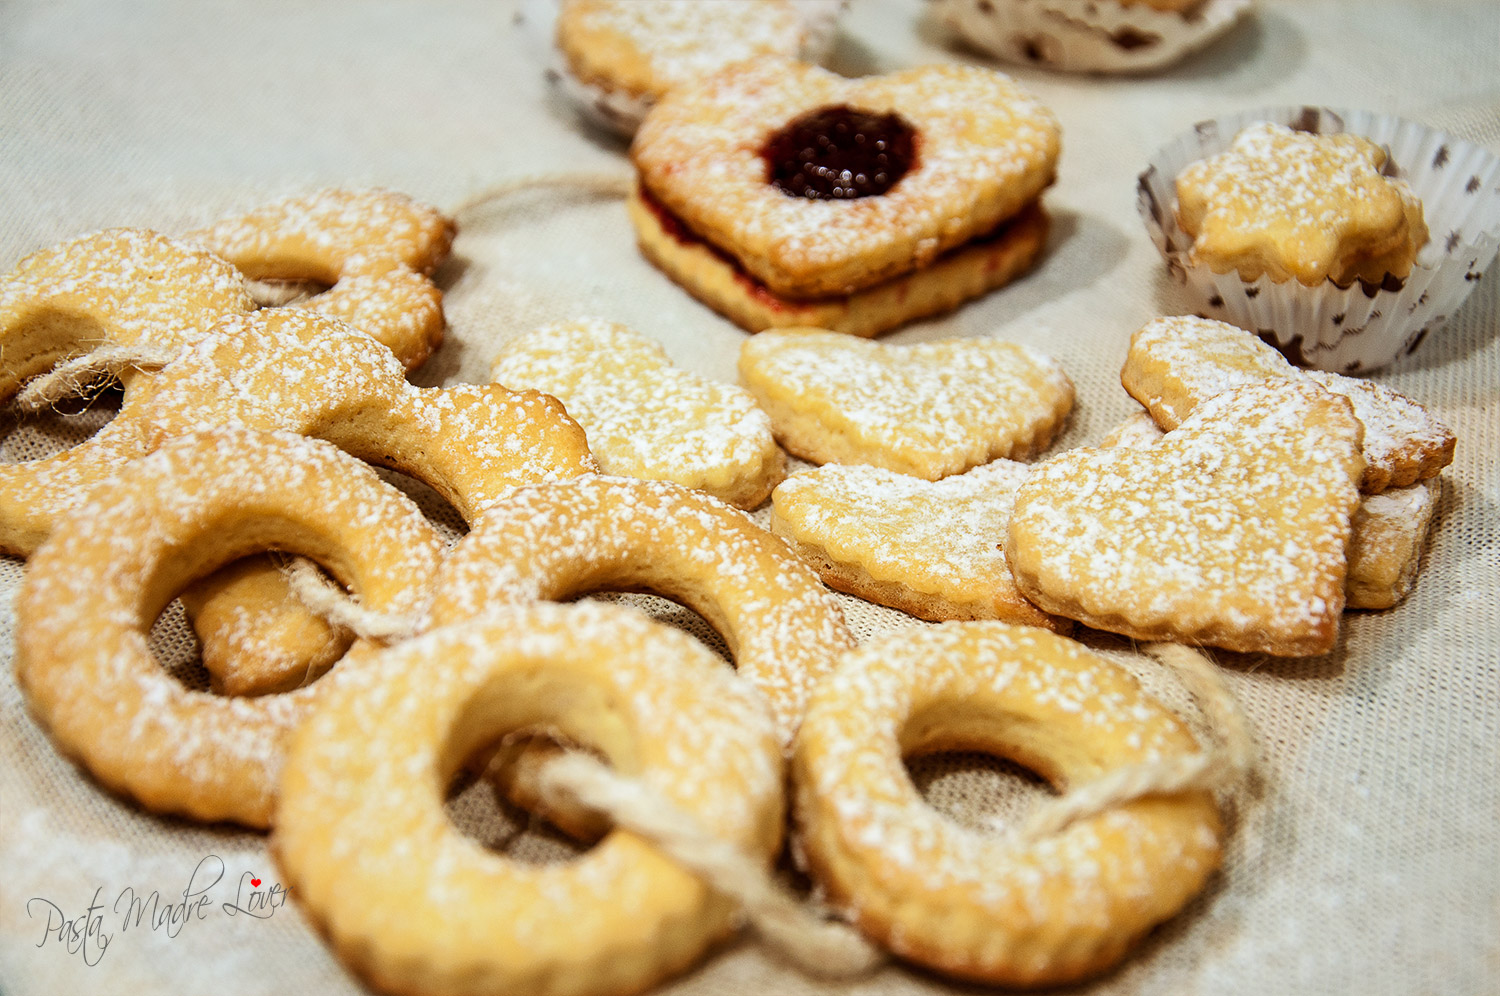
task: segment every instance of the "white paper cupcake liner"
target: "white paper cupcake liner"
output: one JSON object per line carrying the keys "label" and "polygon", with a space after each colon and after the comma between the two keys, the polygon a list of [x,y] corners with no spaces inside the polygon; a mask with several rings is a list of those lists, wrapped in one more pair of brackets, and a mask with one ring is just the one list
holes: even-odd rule
{"label": "white paper cupcake liner", "polygon": [[[524,16],[546,57],[545,75],[548,81],[562,97],[592,123],[627,140],[633,136],[654,101],[649,97],[582,81],[571,73],[565,59],[554,43],[555,27],[559,0],[526,0]],[[807,34],[800,51],[795,54],[800,60],[817,63],[823,61],[831,52],[835,41],[838,22],[850,0],[792,0],[801,15]]]}
{"label": "white paper cupcake liner", "polygon": [[[1161,149],[1138,179],[1138,207],[1152,239],[1162,253],[1173,276],[1197,295],[1206,317],[1224,320],[1259,334],[1299,365],[1344,373],[1371,371],[1412,353],[1449,319],[1470,293],[1500,246],[1500,158],[1484,149],[1422,125],[1386,114],[1294,106],[1248,111],[1200,123]],[[1242,128],[1262,120],[1317,133],[1350,132],[1364,137],[1389,150],[1388,172],[1405,180],[1422,202],[1430,235],[1406,280],[1389,279],[1379,287],[1357,281],[1346,289],[1327,281],[1311,288],[1293,280],[1278,284],[1266,276],[1248,283],[1234,272],[1215,274],[1207,266],[1187,264],[1192,241],[1176,224],[1175,178],[1188,164],[1225,150]]]}
{"label": "white paper cupcake liner", "polygon": [[1115,0],[937,0],[936,12],[940,18],[974,47],[1010,62],[1076,72],[1139,73],[1154,71],[1177,61],[1219,37],[1250,12],[1254,0],[1208,0],[1187,14],[1121,4]]}

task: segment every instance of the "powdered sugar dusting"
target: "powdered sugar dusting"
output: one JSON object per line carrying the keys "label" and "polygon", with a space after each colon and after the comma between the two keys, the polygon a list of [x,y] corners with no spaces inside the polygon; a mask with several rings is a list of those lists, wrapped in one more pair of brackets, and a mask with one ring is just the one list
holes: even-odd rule
{"label": "powdered sugar dusting", "polygon": [[765,697],[787,741],[800,721],[807,693],[853,641],[834,598],[787,546],[740,512],[705,495],[669,483],[591,476],[561,483],[520,489],[480,517],[444,564],[432,609],[435,623],[475,617],[494,604],[541,599],[561,600],[597,588],[646,589],[678,600],[699,612],[725,637],[740,671]]}
{"label": "powdered sugar dusting", "polygon": [[1018,745],[1062,787],[1120,765],[1192,751],[1196,745],[1176,718],[1142,693],[1131,676],[1072,642],[1039,630],[996,623],[951,623],[894,634],[854,650],[813,698],[796,753],[797,808],[803,846],[827,886],[859,922],[898,951],[1016,978],[1057,956],[1072,957],[1108,938],[1115,945],[1169,914],[1197,889],[1218,859],[1218,828],[1211,809],[1183,801],[1180,808],[1147,814],[1129,806],[1088,819],[1030,845],[964,828],[922,802],[901,761],[909,754],[978,744],[1002,754]]}
{"label": "powdered sugar dusting", "polygon": [[[21,381],[47,368],[61,356],[81,354],[102,334],[108,342],[119,345],[144,344],[169,347],[200,337],[224,313],[247,313],[255,308],[241,274],[230,264],[200,247],[144,229],[115,228],[92,233],[30,255],[0,282],[0,336],[5,362],[0,384],[8,395]],[[38,322],[51,327],[52,334],[42,343],[28,342],[26,333],[35,331]],[[24,356],[19,349],[24,344],[41,351],[37,356]],[[66,330],[80,338],[60,338]]]}
{"label": "powdered sugar dusting", "polygon": [[457,227],[440,212],[399,193],[381,189],[351,190],[334,188],[285,199],[221,220],[186,237],[212,249],[255,279],[311,279],[333,284],[353,261],[369,258],[394,259],[420,273],[428,273],[447,255]]}
{"label": "powdered sugar dusting", "polygon": [[1103,628],[1149,638],[1170,637],[1239,649],[1294,654],[1330,650],[1342,608],[1350,519],[1358,503],[1360,425],[1345,402],[1307,382],[1285,381],[1247,386],[1212,398],[1156,445],[1140,450],[1074,450],[1037,465],[1017,494],[1006,551],[1021,589],[1046,609]]}
{"label": "powdered sugar dusting", "polygon": [[1364,428],[1363,451],[1366,463],[1361,489],[1374,494],[1391,486],[1400,487],[1437,473],[1452,460],[1456,440],[1451,430],[1420,404],[1377,382],[1324,371],[1305,371],[1293,366],[1281,353],[1252,334],[1227,323],[1188,315],[1152,320],[1134,334],[1121,380],[1128,392],[1149,409],[1165,430],[1176,427],[1201,401],[1238,386],[1272,380],[1308,379],[1348,399]]}
{"label": "powdered sugar dusting", "polygon": [[[1000,72],[971,66],[939,65],[853,80],[785,59],[766,57],[741,63],[664,97],[642,123],[631,151],[645,189],[699,236],[724,251],[775,292],[793,299],[845,294],[930,262],[937,254],[987,232],[1034,200],[1052,179],[1060,139],[1054,115]],[[785,195],[768,182],[767,166],[760,153],[769,136],[806,111],[843,103],[872,113],[897,112],[917,130],[920,151],[915,168],[881,196],[817,201]]]}
{"label": "powdered sugar dusting", "polygon": [[170,441],[102,486],[32,559],[18,606],[18,675],[39,715],[65,751],[79,755],[101,780],[165,811],[264,826],[273,799],[286,736],[330,684],[327,680],[287,694],[240,699],[187,691],[163,671],[150,656],[145,635],[168,599],[187,581],[241,555],[281,543],[326,559],[376,611],[415,612],[443,545],[416,506],[357,461],[326,444],[295,436],[226,428]]}
{"label": "powdered sugar dusting", "polygon": [[1026,465],[999,459],[963,474],[933,482],[866,465],[831,465],[792,476],[773,492],[773,530],[799,543],[810,545],[836,564],[857,567],[877,583],[890,583],[941,599],[975,618],[1006,618],[1020,623],[1043,624],[1046,617],[1018,595],[1005,558],[1003,544],[1016,489],[1030,472]]}
{"label": "powdered sugar dusting", "polygon": [[0,466],[0,506],[34,523],[42,534],[54,519],[82,499],[99,479],[162,440],[207,427],[235,424],[321,436],[363,459],[404,470],[430,484],[469,518],[520,484],[568,477],[596,469],[581,432],[551,397],[532,392],[511,392],[497,385],[423,389],[408,384],[402,365],[378,342],[337,320],[299,309],[267,309],[247,316],[229,316],[154,377],[140,382],[130,393],[119,415],[97,435],[70,451],[35,463]]}
{"label": "powdered sugar dusting", "polygon": [[1029,347],[992,339],[947,340],[909,345],[886,345],[823,331],[766,331],[744,342],[739,367],[744,382],[770,414],[778,436],[789,451],[816,462],[868,463],[933,480],[997,458],[1024,458],[1045,446],[1073,405],[1073,384],[1054,360]]}
{"label": "powdered sugar dusting", "polygon": [[564,864],[525,865],[479,848],[450,825],[441,805],[450,779],[468,754],[521,725],[541,724],[603,751],[622,774],[640,778],[728,843],[766,860],[779,842],[782,813],[780,755],[768,717],[751,689],[690,638],[618,607],[584,604],[499,607],[488,617],[438,630],[385,652],[313,719],[297,742],[276,827],[275,850],[295,889],[336,940],[418,974],[429,986],[454,964],[468,982],[484,977],[487,991],[515,991],[518,976],[568,971],[598,976],[617,958],[651,958],[651,950],[670,929],[675,943],[706,943],[725,926],[732,909],[632,833],[614,832],[581,857]]}
{"label": "powdered sugar dusting", "polygon": [[1203,261],[1219,272],[1238,268],[1242,279],[1254,280],[1267,271],[1276,282],[1294,278],[1310,286],[1330,277],[1341,284],[1366,261],[1405,248],[1404,276],[1427,234],[1421,219],[1421,206],[1404,182],[1381,175],[1387,154],[1365,138],[1348,134],[1309,134],[1267,121],[1243,128],[1226,151],[1189,165],[1177,178],[1179,223],[1194,240],[1190,259]]}
{"label": "powdered sugar dusting", "polygon": [[698,0],[568,0],[564,4],[558,23],[558,41],[572,68],[587,82],[618,85],[651,97],[734,62],[764,54],[798,57],[808,33],[795,5],[785,0],[726,0],[706,5]]}
{"label": "powdered sugar dusting", "polygon": [[585,431],[591,451],[606,474],[679,482],[743,507],[758,506],[781,476],[785,462],[772,434],[770,420],[743,388],[714,382],[673,367],[665,350],[653,340],[624,326],[596,318],[549,325],[506,341],[490,369],[493,379],[510,387],[536,389],[557,397]]}

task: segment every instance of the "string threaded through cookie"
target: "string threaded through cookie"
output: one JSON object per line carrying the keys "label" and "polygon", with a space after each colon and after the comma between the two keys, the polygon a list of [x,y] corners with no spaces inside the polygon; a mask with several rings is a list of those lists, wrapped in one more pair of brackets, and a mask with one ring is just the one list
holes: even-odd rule
{"label": "string threaded through cookie", "polygon": [[584,192],[608,196],[626,197],[634,181],[628,173],[593,171],[530,173],[484,189],[466,199],[453,209],[452,216],[458,218],[512,194],[534,189],[575,187]]}
{"label": "string threaded through cookie", "polygon": [[1210,750],[1121,767],[1047,802],[1033,812],[1017,832],[1021,840],[1032,841],[1058,832],[1074,822],[1148,795],[1201,791],[1232,790],[1243,784],[1255,767],[1255,745],[1247,720],[1217,672],[1215,664],[1202,654],[1181,644],[1161,642],[1143,645],[1143,650],[1173,670],[1188,688],[1222,742]]}
{"label": "string threaded through cookie", "polygon": [[708,834],[698,823],[637,780],[621,777],[590,756],[570,751],[550,761],[538,772],[538,787],[546,804],[580,803],[608,815],[616,825],[643,836],[717,890],[738,900],[749,922],[768,943],[807,973],[831,978],[855,976],[873,970],[884,957],[851,926],[822,918],[778,884],[764,869],[733,846]]}
{"label": "string threaded through cookie", "polygon": [[355,598],[331,581],[312,561],[298,556],[281,568],[291,591],[306,608],[334,626],[342,627],[362,638],[387,641],[415,636],[420,622],[411,616],[381,612],[365,608]]}
{"label": "string threaded through cookie", "polygon": [[51,408],[66,399],[85,396],[101,381],[107,378],[118,378],[128,370],[158,370],[180,355],[180,348],[152,346],[142,344],[122,345],[106,344],[59,364],[52,370],[31,380],[16,396],[16,407],[27,412],[37,412]]}

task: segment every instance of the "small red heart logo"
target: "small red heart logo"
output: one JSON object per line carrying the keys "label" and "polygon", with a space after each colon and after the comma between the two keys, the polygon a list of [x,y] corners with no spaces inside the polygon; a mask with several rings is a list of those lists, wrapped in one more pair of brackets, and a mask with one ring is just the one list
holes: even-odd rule
{"label": "small red heart logo", "polygon": [[252,887],[258,887],[261,883],[261,879],[257,878],[252,878],[251,883]]}

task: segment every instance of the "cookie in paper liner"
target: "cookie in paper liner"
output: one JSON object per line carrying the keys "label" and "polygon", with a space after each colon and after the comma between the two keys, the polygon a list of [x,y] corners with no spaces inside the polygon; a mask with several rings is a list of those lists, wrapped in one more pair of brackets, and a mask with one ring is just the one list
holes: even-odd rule
{"label": "cookie in paper liner", "polygon": [[[1418,123],[1383,114],[1303,106],[1286,106],[1239,113],[1199,123],[1160,149],[1139,178],[1137,204],[1148,231],[1174,278],[1199,299],[1203,316],[1227,321],[1260,335],[1298,365],[1342,373],[1372,371],[1413,353],[1459,309],[1500,247],[1500,158],[1484,149]],[[1224,151],[1247,126],[1266,121],[1317,134],[1354,133],[1387,150],[1385,171],[1405,181],[1421,204],[1430,236],[1405,278],[1389,275],[1378,284],[1357,279],[1344,288],[1327,280],[1310,287],[1291,279],[1278,284],[1268,274],[1247,282],[1234,270],[1221,274],[1190,259],[1193,241],[1177,221],[1175,179],[1191,164]]]}
{"label": "cookie in paper liner", "polygon": [[1253,0],[937,0],[936,15],[969,44],[1004,61],[1064,71],[1125,74],[1145,73],[1165,68],[1223,36],[1253,10]]}

